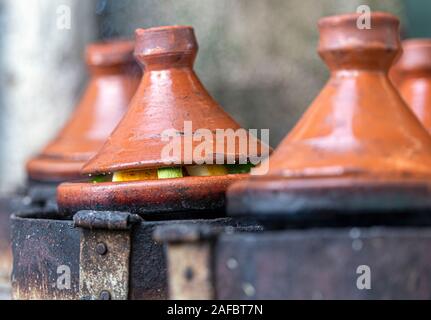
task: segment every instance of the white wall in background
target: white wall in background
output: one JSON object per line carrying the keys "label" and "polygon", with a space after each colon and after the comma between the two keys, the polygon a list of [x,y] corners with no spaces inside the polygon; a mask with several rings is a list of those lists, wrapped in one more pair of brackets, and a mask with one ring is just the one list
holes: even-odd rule
{"label": "white wall in background", "polygon": [[78,94],[86,79],[86,72],[82,59],[82,54],[85,44],[96,38],[95,0],[2,0],[0,6],[0,24],[1,28],[0,43],[0,192],[11,191],[25,181],[24,165],[27,158],[38,152],[63,124],[72,110]]}

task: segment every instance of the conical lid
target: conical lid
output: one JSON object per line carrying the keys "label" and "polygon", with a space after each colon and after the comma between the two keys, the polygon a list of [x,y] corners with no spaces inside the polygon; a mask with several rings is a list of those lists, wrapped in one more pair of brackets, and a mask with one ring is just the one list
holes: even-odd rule
{"label": "conical lid", "polygon": [[[228,129],[236,130],[241,128],[237,122],[228,115],[209,94],[197,76],[193,69],[198,47],[193,28],[186,26],[172,26],[137,30],[135,55],[144,67],[145,71],[142,81],[127,113],[109,139],[98,154],[84,167],[83,174],[100,174],[135,169],[152,168],[170,165],[196,164],[196,153],[193,159],[196,147],[203,142],[192,139],[199,130],[204,129],[213,137],[214,147],[212,153],[199,154],[202,160],[231,157],[237,159],[242,156],[247,157],[247,149],[244,155],[240,153],[239,143],[244,143],[243,139],[248,139],[247,135],[235,140],[236,146],[231,150],[224,146],[216,146],[216,131]],[[182,152],[174,154],[164,151],[173,141],[168,139],[163,139],[165,133],[172,130],[183,145],[188,144],[186,140],[190,139],[190,152]]]}
{"label": "conical lid", "polygon": [[399,90],[404,99],[428,131],[431,131],[431,39],[411,39],[403,42],[404,52],[398,64],[397,63],[401,79],[399,86]]}
{"label": "conical lid", "polygon": [[81,166],[98,151],[123,116],[131,99],[137,88],[141,73],[133,57],[134,41],[118,40],[91,44],[86,48],[86,61],[91,74],[90,80],[82,97],[70,119],[54,140],[45,147],[39,156],[29,161],[27,168],[30,178],[38,180],[61,180],[80,177]]}
{"label": "conical lid", "polygon": [[[382,198],[367,201],[367,192],[372,191],[371,197],[380,193],[368,186],[380,184],[380,190],[388,191],[385,185],[397,186],[398,190],[402,190],[406,179],[418,179],[423,182],[431,177],[431,138],[402,99],[388,77],[388,71],[400,49],[399,20],[388,13],[371,13],[371,28],[358,28],[359,14],[350,14],[324,18],[319,22],[320,36],[319,53],[330,69],[331,76],[327,84],[294,128],[269,159],[269,173],[264,177],[255,177],[249,181],[232,187],[230,198],[233,211],[256,210],[271,209],[281,213],[291,210],[297,212],[303,209],[330,209],[350,199],[353,206],[369,205],[371,209],[385,204],[388,208],[400,204],[402,197],[394,198],[385,193],[392,200],[385,203]],[[265,173],[268,163],[264,164],[253,173]]]}
{"label": "conical lid", "polygon": [[331,77],[329,81],[301,119],[273,154],[270,161],[270,174],[288,177],[303,177],[336,176],[352,174],[359,175],[401,175],[406,174],[431,175],[431,138],[401,98],[394,87],[388,81],[387,72],[400,48],[397,18],[388,14],[374,13],[372,17],[372,29],[358,29],[356,25],[357,14],[323,18],[319,24],[321,35],[319,53],[331,69]]}
{"label": "conical lid", "polygon": [[[219,217],[225,215],[225,197],[227,188],[233,183],[247,178],[248,174],[227,170],[221,166],[211,166],[211,164],[241,164],[248,159],[253,163],[263,154],[270,151],[268,146],[264,145],[235,122],[216,102],[208,93],[193,70],[193,65],[198,51],[198,47],[193,28],[184,26],[172,26],[137,30],[135,55],[145,70],[141,84],[129,107],[128,111],[99,153],[84,166],[83,173],[91,175],[115,173],[113,182],[101,182],[91,183],[65,183],[59,186],[57,196],[59,211],[66,216],[81,210],[102,210],[127,211],[155,219],[164,218],[166,214],[170,219]],[[173,167],[181,167],[183,172],[187,171],[186,176],[158,175],[162,172],[182,171]],[[135,174],[134,181],[122,177]],[[180,146],[180,152],[169,152],[173,148]]]}

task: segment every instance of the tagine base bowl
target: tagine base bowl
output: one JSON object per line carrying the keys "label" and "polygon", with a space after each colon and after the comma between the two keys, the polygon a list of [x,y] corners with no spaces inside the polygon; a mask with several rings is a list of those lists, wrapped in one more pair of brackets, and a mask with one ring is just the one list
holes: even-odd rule
{"label": "tagine base bowl", "polygon": [[228,188],[231,184],[247,179],[248,175],[244,174],[237,174],[233,175],[204,177],[188,177],[173,179],[150,180],[131,182],[83,183],[65,183],[59,186],[57,193],[57,200],[60,213],[65,216],[70,216],[82,210],[111,211],[120,211],[138,214],[146,219],[154,219],[203,218],[211,218],[219,216],[225,216],[225,195]]}
{"label": "tagine base bowl", "polygon": [[34,181],[52,183],[56,183],[58,184],[65,181],[69,181],[82,180],[82,176],[80,175],[80,171],[83,166],[85,162],[76,160],[65,159],[61,158],[52,158],[44,157],[40,156],[33,159],[27,164],[29,174],[29,178]]}
{"label": "tagine base bowl", "polygon": [[350,177],[294,179],[290,179],[279,177],[261,177],[238,183],[229,190],[227,202],[227,211],[233,215],[254,217],[260,220],[284,221],[292,224],[342,226],[405,225],[409,224],[418,225],[426,224],[431,225],[431,179],[419,178],[370,178]]}

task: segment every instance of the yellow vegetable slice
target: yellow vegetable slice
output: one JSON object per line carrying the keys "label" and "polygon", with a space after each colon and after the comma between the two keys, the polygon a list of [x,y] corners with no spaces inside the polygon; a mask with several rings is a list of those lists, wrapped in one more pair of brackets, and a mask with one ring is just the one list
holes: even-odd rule
{"label": "yellow vegetable slice", "polygon": [[200,166],[190,166],[186,168],[189,175],[192,176],[220,176],[227,175],[228,171],[225,166],[221,165],[204,165]]}
{"label": "yellow vegetable slice", "polygon": [[147,170],[128,171],[118,172],[114,173],[112,181],[115,182],[128,182],[132,181],[153,180],[157,180],[158,178],[158,174],[157,169],[149,169]]}

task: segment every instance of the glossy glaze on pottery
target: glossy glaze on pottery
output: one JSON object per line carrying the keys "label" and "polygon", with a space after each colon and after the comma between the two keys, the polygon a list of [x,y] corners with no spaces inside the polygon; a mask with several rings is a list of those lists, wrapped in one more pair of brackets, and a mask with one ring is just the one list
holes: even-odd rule
{"label": "glossy glaze on pottery", "polygon": [[89,45],[86,51],[86,61],[91,74],[91,78],[83,95],[73,115],[55,139],[45,147],[39,156],[29,161],[27,168],[30,179],[46,181],[61,181],[79,178],[82,165],[92,157],[101,147],[124,114],[130,101],[138,86],[141,73],[133,57],[134,42],[121,40]]}
{"label": "glossy glaze on pottery", "polygon": [[327,84],[295,127],[276,150],[270,160],[270,174],[293,178],[328,176],[332,177],[348,175],[431,175],[431,138],[402,99],[390,82],[387,73],[400,49],[397,18],[388,14],[374,13],[372,17],[373,28],[369,30],[361,30],[356,27],[356,15],[339,16],[322,19],[319,25],[321,33],[319,52],[331,70],[331,76]]}
{"label": "glossy glaze on pottery", "polygon": [[413,39],[404,41],[403,44],[404,52],[398,64],[398,68],[402,79],[399,84],[399,90],[402,96],[407,103],[428,131],[431,131],[431,39]]}
{"label": "glossy glaze on pottery", "polygon": [[[145,29],[137,29],[136,34],[136,47],[135,54],[137,58],[145,68],[145,73],[137,93],[130,106],[129,110],[100,152],[84,167],[83,173],[88,174],[106,173],[124,170],[160,167],[174,161],[177,165],[187,163],[183,152],[180,158],[171,158],[164,156],[162,150],[170,142],[162,140],[162,135],[165,130],[175,129],[181,136],[185,131],[185,122],[189,122],[192,126],[194,134],[198,129],[206,129],[211,131],[214,137],[217,129],[240,129],[239,124],[226,113],[210,95],[200,81],[193,69],[198,47],[193,28],[180,26]],[[236,158],[240,157],[237,139],[236,153],[229,155],[226,149],[221,149],[223,158],[231,155]],[[192,151],[198,145],[202,141],[192,141]],[[215,152],[208,157],[215,160]],[[193,138],[184,136],[183,139]]]}
{"label": "glossy glaze on pottery", "polygon": [[[354,14],[323,18],[319,24],[321,34],[319,53],[332,72],[329,81],[301,119],[269,159],[269,173],[264,176],[256,176],[232,186],[228,194],[230,210],[234,213],[247,213],[267,214],[272,211],[280,214],[291,213],[328,211],[341,209],[357,211],[360,207],[378,211],[382,208],[389,210],[404,208],[413,200],[411,190],[421,190],[416,193],[429,207],[431,168],[431,138],[406,104],[388,78],[388,71],[400,50],[399,23],[396,17],[383,13],[372,13],[372,29],[358,29],[356,23],[358,15]],[[254,173],[259,173],[262,168],[257,168]]]}
{"label": "glossy glaze on pottery", "polygon": [[132,182],[90,184],[92,183],[65,183],[59,186],[57,193],[60,213],[67,216],[83,209],[107,211],[112,210],[130,212],[144,216],[165,215],[173,217],[177,214],[184,212],[189,215],[198,212],[202,218],[209,217],[213,214],[224,215],[225,195],[227,189],[232,183],[247,179],[247,174],[235,175],[217,176],[207,177],[190,177],[174,179],[152,180]]}
{"label": "glossy glaze on pottery", "polygon": [[[95,175],[133,169],[156,168],[165,167],[169,159],[164,157],[162,150],[168,142],[162,140],[162,132],[174,129],[179,133],[180,139],[188,139],[185,133],[185,121],[190,122],[193,128],[192,135],[198,129],[207,129],[213,137],[217,129],[240,129],[239,125],[217,104],[204,87],[193,70],[198,47],[193,28],[180,26],[137,30],[135,55],[142,65],[145,71],[142,81],[126,115],[98,154],[84,166],[83,173]],[[173,217],[180,213],[190,215],[194,212],[199,212],[204,217],[208,216],[208,212],[215,212],[219,215],[224,215],[225,193],[229,185],[236,181],[242,180],[248,175],[233,175],[202,177],[186,177],[173,179],[147,180],[134,182],[90,183],[70,183],[61,185],[58,189],[57,198],[60,212],[67,215],[83,209],[104,210],[124,210],[143,215],[154,215],[166,213]],[[225,159],[230,155],[239,158],[240,154],[237,140],[234,154],[229,154],[223,149],[218,155]],[[178,161],[179,165],[188,165],[183,151],[181,157],[173,160]],[[199,142],[195,142],[191,149],[192,153]],[[214,159],[216,155],[211,153],[210,158]],[[248,157],[248,149],[244,155]]]}
{"label": "glossy glaze on pottery", "polygon": [[402,80],[402,74],[399,67],[399,62],[396,62],[389,72],[389,78],[395,87],[398,89],[401,84]]}

